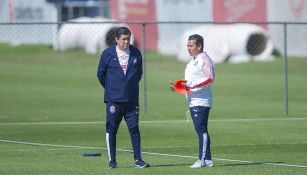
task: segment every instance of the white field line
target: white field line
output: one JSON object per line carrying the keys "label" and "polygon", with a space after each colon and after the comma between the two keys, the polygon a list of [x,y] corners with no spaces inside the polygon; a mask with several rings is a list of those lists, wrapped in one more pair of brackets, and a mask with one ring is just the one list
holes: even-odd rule
{"label": "white field line", "polygon": [[0,123],[0,125],[79,125],[96,124],[105,124],[105,122],[104,121],[98,122],[100,121],[92,122],[27,122],[11,123]]}
{"label": "white field line", "polygon": [[[252,122],[259,121],[257,122],[276,121],[302,121],[307,120],[307,116],[306,118],[271,118],[251,119],[213,119],[208,121],[211,122]],[[105,124],[105,121],[94,121],[92,122],[31,122],[11,123],[0,123],[0,125],[81,125],[86,124],[84,125],[91,124]],[[187,123],[187,121],[185,120],[159,120],[157,121],[140,121],[140,123],[148,124],[152,124],[156,123],[158,124],[163,123],[161,124],[178,123]]]}
{"label": "white field line", "polygon": [[[147,147],[143,147],[141,148],[148,149],[161,149],[174,148],[172,149],[180,148],[178,149],[183,148],[198,148],[198,144],[197,146],[159,146],[153,147],[155,146]],[[307,144],[307,142],[301,142],[297,143],[285,143],[287,144],[283,143],[270,143],[260,144],[263,146],[269,146],[273,144],[278,145],[292,145],[303,144]],[[223,144],[223,147],[228,146],[256,146],[259,144]]]}
{"label": "white field line", "polygon": [[[5,143],[21,144],[28,145],[38,146],[47,147],[55,147],[71,149],[95,149],[106,150],[107,148],[98,147],[78,146],[63,145],[53,144],[48,144],[29,142],[22,141],[6,140],[0,140],[0,142]],[[229,159],[217,158],[213,158],[213,160],[231,162],[235,162],[251,164],[267,165],[278,166],[290,167],[301,168],[307,168],[307,166],[305,165],[297,165],[280,163],[262,162],[251,161],[245,160],[237,160]],[[167,154],[150,152],[142,152],[142,154],[155,155],[159,156],[172,157],[186,158],[197,159],[197,157],[191,156],[187,156],[171,154]],[[132,153],[132,150],[122,149],[116,149],[119,151]]]}

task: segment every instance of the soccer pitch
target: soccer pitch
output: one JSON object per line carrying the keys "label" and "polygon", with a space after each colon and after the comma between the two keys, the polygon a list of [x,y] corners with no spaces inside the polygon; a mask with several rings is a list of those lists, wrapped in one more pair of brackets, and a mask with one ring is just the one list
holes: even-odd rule
{"label": "soccer pitch", "polygon": [[[105,140],[104,106],[102,92],[96,77],[96,71],[98,63],[98,55],[87,55],[79,51],[63,52],[56,52],[46,46],[23,46],[15,48],[0,44],[0,155],[0,174],[45,174],[63,174],[67,175],[84,174],[192,174],[226,174],[230,175],[245,174],[307,174],[307,109],[306,105],[307,93],[306,69],[307,59],[291,59],[289,66],[290,70],[290,115],[283,115],[282,80],[282,58],[266,63],[247,63],[243,66],[239,65],[224,64],[216,65],[217,78],[213,90],[215,100],[213,109],[209,119],[209,129],[212,145],[212,156],[215,164],[213,168],[192,169],[188,167],[197,160],[197,138],[191,121],[187,121],[184,114],[187,109],[184,97],[178,94],[173,94],[168,88],[168,81],[182,78],[184,63],[174,63],[175,59],[153,53],[147,54],[148,108],[148,114],[140,114],[140,125],[142,140],[143,159],[152,165],[147,169],[135,169],[129,134],[124,121],[122,123],[117,136],[117,153],[118,169],[107,169],[107,154]],[[82,153],[93,153],[100,152],[102,157],[83,157]],[[241,89],[243,81],[245,87]]]}
{"label": "soccer pitch", "polygon": [[[0,174],[7,174],[121,174],[231,174],[307,174],[307,150],[306,133],[307,119],[303,118],[276,118],[274,119],[243,119],[209,120],[209,127],[212,143],[212,154],[215,166],[211,168],[192,169],[188,167],[197,160],[197,139],[192,123],[184,120],[170,121],[144,121],[140,123],[142,136],[143,158],[152,165],[147,169],[135,169],[131,149],[130,138],[124,122],[120,127],[117,140],[118,150],[117,149],[118,169],[107,169],[107,153],[104,138],[105,122],[70,122],[20,123],[1,123],[0,159],[1,165]],[[82,156],[82,153],[100,152],[103,156],[90,158]]]}

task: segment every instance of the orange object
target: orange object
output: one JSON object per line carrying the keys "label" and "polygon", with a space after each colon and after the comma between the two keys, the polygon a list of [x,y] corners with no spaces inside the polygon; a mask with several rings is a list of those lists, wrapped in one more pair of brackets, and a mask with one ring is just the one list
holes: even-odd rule
{"label": "orange object", "polygon": [[184,86],[183,87],[183,83],[187,82],[186,81],[181,79],[182,80],[177,80],[174,85],[175,90],[179,93],[182,94],[184,94],[190,91],[190,89]]}

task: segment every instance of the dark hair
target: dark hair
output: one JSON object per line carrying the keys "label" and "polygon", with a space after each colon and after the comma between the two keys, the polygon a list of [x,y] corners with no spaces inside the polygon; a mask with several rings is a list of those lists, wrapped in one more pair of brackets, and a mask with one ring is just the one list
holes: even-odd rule
{"label": "dark hair", "polygon": [[204,40],[203,37],[197,34],[192,34],[194,35],[190,35],[188,39],[189,40],[195,40],[197,46],[201,45],[201,51],[203,51],[204,44]]}
{"label": "dark hair", "polygon": [[116,38],[120,38],[121,35],[130,35],[131,37],[131,31],[126,27],[118,27],[115,32],[115,36]]}

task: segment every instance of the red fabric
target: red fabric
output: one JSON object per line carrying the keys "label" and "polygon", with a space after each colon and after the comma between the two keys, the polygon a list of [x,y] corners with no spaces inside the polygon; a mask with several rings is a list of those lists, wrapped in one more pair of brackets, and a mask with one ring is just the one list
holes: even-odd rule
{"label": "red fabric", "polygon": [[193,87],[190,88],[195,88],[199,87],[204,86],[212,82],[213,80],[210,78],[208,78],[208,79],[198,84]]}

